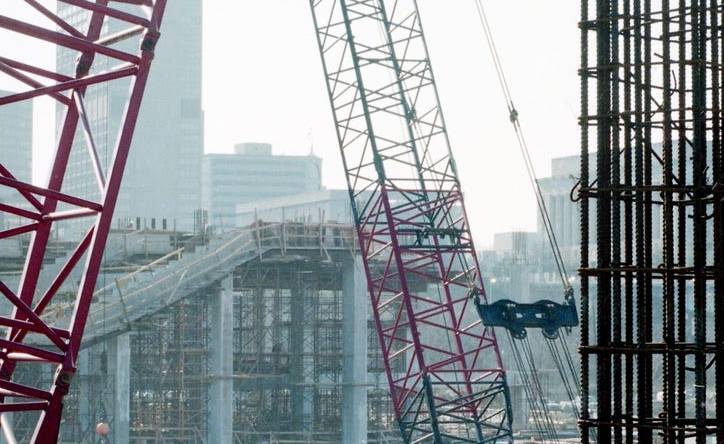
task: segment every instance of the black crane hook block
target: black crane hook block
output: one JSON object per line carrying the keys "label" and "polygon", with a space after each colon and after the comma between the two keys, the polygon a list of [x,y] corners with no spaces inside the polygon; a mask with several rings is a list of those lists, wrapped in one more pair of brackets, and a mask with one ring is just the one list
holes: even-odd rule
{"label": "black crane hook block", "polygon": [[570,328],[578,326],[578,316],[575,304],[572,299],[562,304],[547,300],[542,300],[531,303],[520,303],[507,299],[503,299],[490,304],[477,303],[477,308],[484,325],[492,327],[503,327],[510,331],[513,337],[520,340],[527,336],[527,329],[532,328],[541,329],[544,335],[549,338],[554,339],[558,337],[560,328]]}

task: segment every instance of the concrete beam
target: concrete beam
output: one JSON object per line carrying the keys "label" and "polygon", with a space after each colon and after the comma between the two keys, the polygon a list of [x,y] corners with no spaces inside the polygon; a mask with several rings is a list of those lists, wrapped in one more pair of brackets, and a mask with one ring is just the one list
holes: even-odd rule
{"label": "concrete beam", "polygon": [[233,280],[231,274],[221,282],[221,288],[211,296],[210,303],[211,318],[210,327],[209,359],[208,410],[208,420],[207,437],[209,443],[233,443],[233,299]]}
{"label": "concrete beam", "polygon": [[305,370],[304,366],[305,346],[305,297],[302,280],[302,276],[298,270],[291,283],[290,318],[291,316],[290,337],[290,373],[289,377],[292,384],[291,390],[292,422],[292,430],[297,431],[306,430],[305,425],[308,419],[308,409],[305,405]]}
{"label": "concrete beam", "polygon": [[95,424],[93,424],[94,416],[91,406],[90,397],[91,389],[90,384],[91,376],[91,352],[92,348],[87,348],[80,351],[79,355],[78,366],[75,377],[74,383],[79,384],[78,409],[79,419],[81,430],[84,435],[90,431],[90,435],[94,433]]}

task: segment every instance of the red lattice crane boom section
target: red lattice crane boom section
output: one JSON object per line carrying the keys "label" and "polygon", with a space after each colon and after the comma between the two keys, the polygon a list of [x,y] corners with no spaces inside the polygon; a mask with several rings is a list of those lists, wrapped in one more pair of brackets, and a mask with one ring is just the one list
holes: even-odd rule
{"label": "red lattice crane boom section", "polygon": [[[405,443],[491,443],[512,441],[510,400],[506,376],[493,329],[483,326],[475,307],[486,299],[454,160],[450,149],[416,1],[410,0],[310,0],[331,104],[357,228],[360,250],[365,263],[368,289],[396,417]],[[414,282],[424,282],[426,290]]]}
{"label": "red lattice crane boom section", "polygon": [[[0,228],[0,240],[29,235],[30,239],[19,286],[15,289],[0,279],[0,291],[13,309],[0,317],[0,324],[6,332],[0,343],[0,412],[35,411],[39,413],[32,443],[57,443],[64,399],[76,367],[82,338],[127,159],[166,5],[166,0],[57,0],[75,7],[84,29],[67,21],[35,0],[25,0],[25,8],[37,13],[47,26],[33,24],[16,18],[0,15],[0,28],[78,55],[74,75],[68,75],[34,65],[30,61],[0,55],[0,72],[27,86],[25,91],[0,97],[0,107],[40,97],[51,97],[64,108],[59,126],[59,133],[47,185],[42,187],[19,180],[10,168],[0,163],[0,187],[11,189],[20,203],[0,202],[0,212],[20,221],[13,226]],[[108,163],[100,160],[84,98],[87,89],[123,79],[131,84],[120,122],[116,142]],[[49,254],[49,243],[56,224],[67,219],[86,219],[90,226],[48,288],[39,288],[39,278],[43,262]],[[84,138],[91,164],[94,170],[100,198],[92,200],[65,192],[63,188],[75,139]],[[82,277],[75,294],[73,314],[68,325],[53,325],[43,318],[43,312],[53,301],[64,282],[76,267],[82,267]],[[56,367],[51,387],[34,387],[13,382],[13,373],[20,362]],[[119,21],[126,30],[112,35],[104,35],[104,22]],[[23,341],[30,335],[40,336],[49,346],[31,345]],[[102,71],[93,68],[100,59],[106,62]]]}

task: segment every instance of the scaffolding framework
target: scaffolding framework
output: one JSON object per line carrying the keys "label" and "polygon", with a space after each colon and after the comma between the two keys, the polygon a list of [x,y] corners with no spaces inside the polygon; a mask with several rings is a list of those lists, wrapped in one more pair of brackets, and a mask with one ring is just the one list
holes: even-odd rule
{"label": "scaffolding framework", "polygon": [[207,298],[197,297],[183,300],[163,312],[146,318],[134,324],[131,336],[130,421],[129,433],[135,442],[160,442],[162,438],[176,442],[201,442],[205,439],[207,403],[215,401],[207,398],[206,382],[208,361],[209,322]]}
{"label": "scaffolding framework", "polygon": [[235,278],[235,336],[238,340],[235,356],[234,371],[241,377],[235,381],[235,390],[240,394],[236,398],[235,433],[244,442],[255,442],[252,437],[256,435],[263,439],[265,432],[285,432],[290,437],[296,433],[301,440],[305,433],[314,432],[320,439],[326,432],[328,442],[339,438],[335,431],[341,430],[342,346],[342,263],[275,263],[255,261],[240,268]]}
{"label": "scaffolding framework", "polygon": [[697,444],[704,444],[709,436],[724,443],[724,329],[724,248],[722,104],[724,75],[720,53],[724,47],[723,8],[721,1],[689,0],[583,0],[581,22],[581,79],[582,83],[581,140],[581,278],[582,442],[683,443],[693,437]]}

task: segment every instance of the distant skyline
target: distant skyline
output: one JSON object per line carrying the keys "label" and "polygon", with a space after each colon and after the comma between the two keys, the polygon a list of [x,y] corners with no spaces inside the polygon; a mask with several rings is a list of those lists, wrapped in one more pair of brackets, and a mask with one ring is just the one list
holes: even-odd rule
{"label": "distant skyline", "polygon": [[[307,0],[226,1],[204,0],[204,96],[206,152],[232,152],[234,143],[255,141],[272,143],[276,154],[308,154],[312,148],[323,160],[323,181],[328,188],[343,188],[345,184]],[[474,0],[418,0],[453,150],[459,169],[474,233],[479,249],[492,243],[493,233],[520,229],[536,230],[535,202],[524,169],[475,10]],[[559,1],[554,9],[548,2],[517,0],[509,2],[485,2],[486,7],[539,176],[550,174],[550,158],[578,153],[579,90],[577,72],[579,58],[577,21],[580,6],[572,0]],[[53,103],[47,101],[35,101],[34,155],[39,161],[34,169],[35,180],[44,181],[53,134]],[[0,30],[0,54],[12,56],[21,51],[29,53],[43,66],[50,66],[55,58],[50,46],[17,45],[21,39]],[[30,9],[19,1],[0,5],[0,13],[16,16],[18,11]],[[0,89],[19,87],[0,76]],[[54,1],[41,1],[44,5],[54,8]]]}

